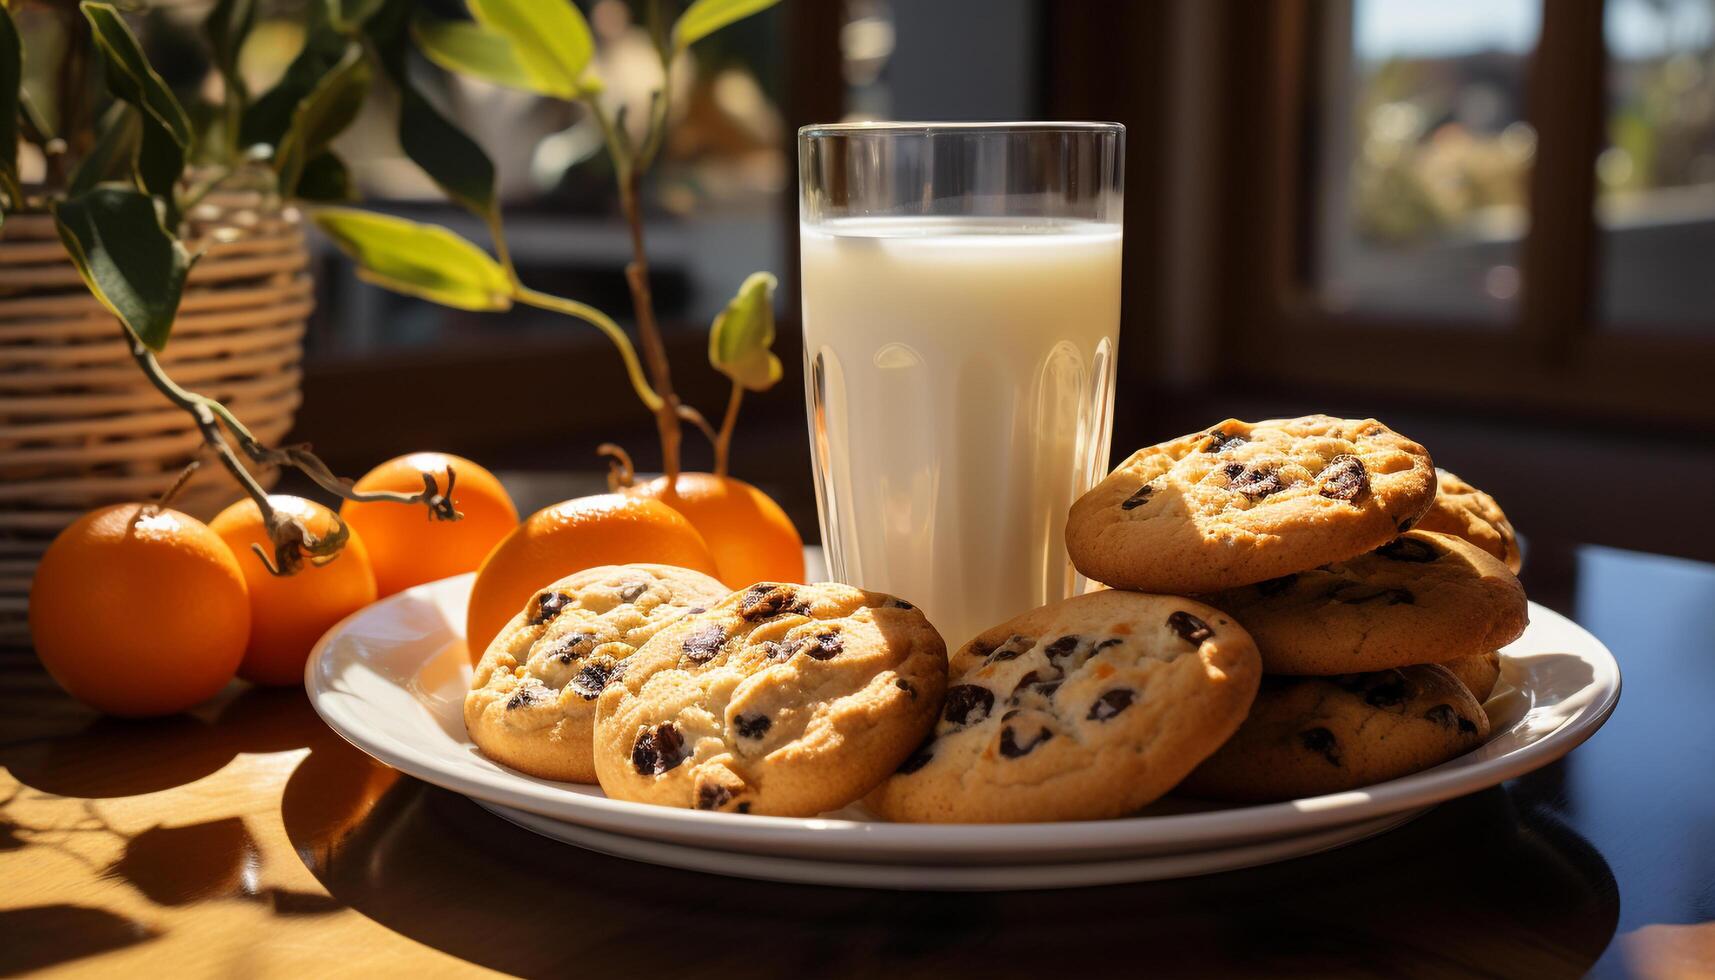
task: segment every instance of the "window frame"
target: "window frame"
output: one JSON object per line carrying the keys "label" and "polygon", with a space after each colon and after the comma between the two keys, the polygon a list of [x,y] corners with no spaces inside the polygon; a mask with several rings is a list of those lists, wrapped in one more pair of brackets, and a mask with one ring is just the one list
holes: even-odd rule
{"label": "window frame", "polygon": [[1526,120],[1536,129],[1538,150],[1529,177],[1530,222],[1519,248],[1521,287],[1514,318],[1502,323],[1327,308],[1314,293],[1308,264],[1315,253],[1310,231],[1321,207],[1312,191],[1317,176],[1318,54],[1322,49],[1322,4],[1314,0],[1279,0],[1229,13],[1231,65],[1222,155],[1232,169],[1223,223],[1224,248],[1213,300],[1229,374],[1267,384],[1395,393],[1418,399],[1457,392],[1484,403],[1577,417],[1664,420],[1715,429],[1715,401],[1704,389],[1715,368],[1715,318],[1699,337],[1628,322],[1625,331],[1601,329],[1595,163],[1606,142],[1606,57],[1602,0],[1558,0],[1543,4],[1540,35],[1526,75]]}

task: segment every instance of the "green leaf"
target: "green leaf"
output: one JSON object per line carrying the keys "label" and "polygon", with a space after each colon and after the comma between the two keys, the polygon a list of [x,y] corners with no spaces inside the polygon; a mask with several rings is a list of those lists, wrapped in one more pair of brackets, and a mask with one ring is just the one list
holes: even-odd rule
{"label": "green leaf", "polygon": [[409,43],[410,0],[391,0],[365,27],[383,65],[400,92],[399,141],[402,150],[457,204],[481,216],[488,218],[495,209],[495,169],[488,156],[476,142],[445,117],[424,97],[411,81],[406,65]]}
{"label": "green leaf", "polygon": [[290,126],[300,104],[348,54],[348,41],[328,26],[322,18],[312,16],[303,47],[275,86],[255,101],[244,113],[240,134],[242,147],[264,144],[277,148]]}
{"label": "green leaf", "polygon": [[356,200],[347,166],[333,151],[325,151],[306,162],[293,194],[300,200],[331,203]]}
{"label": "green leaf", "polygon": [[370,80],[370,70],[360,43],[348,43],[345,55],[297,107],[290,126],[279,142],[274,157],[274,168],[278,176],[280,191],[283,196],[293,196],[308,162],[324,152],[329,145],[358,116],[368,92]]}
{"label": "green leaf", "polygon": [[462,207],[481,216],[488,216],[495,207],[495,171],[489,157],[477,143],[443,116],[413,87],[402,85],[399,125],[399,141],[402,149],[446,194]]}
{"label": "green leaf", "polygon": [[778,280],[767,272],[757,272],[748,277],[735,296],[715,319],[711,327],[709,345],[709,359],[714,368],[748,390],[763,391],[773,386],[782,377],[782,364],[771,350],[776,335],[772,299]]}
{"label": "green leaf", "polygon": [[14,208],[20,207],[17,165],[17,151],[19,139],[19,119],[22,82],[22,46],[15,22],[4,8],[0,6],[0,184],[6,192],[8,205]]}
{"label": "green leaf", "polygon": [[117,102],[112,105],[102,121],[95,144],[74,173],[67,192],[69,196],[77,196],[90,190],[103,181],[115,175],[117,161],[128,157],[137,151],[141,131],[140,116],[134,107],[122,102]]}
{"label": "green leaf", "polygon": [[591,89],[586,79],[594,53],[594,40],[583,14],[570,0],[468,0],[471,11],[481,25],[505,37],[511,44],[518,61],[532,82],[531,88],[541,93],[568,99]]}
{"label": "green leaf", "polygon": [[215,66],[222,77],[230,98],[236,98],[240,106],[249,98],[238,67],[239,53],[255,22],[256,12],[254,0],[218,0],[203,24],[203,32],[209,42]]}
{"label": "green leaf", "polygon": [[775,5],[780,0],[695,0],[678,19],[673,28],[672,37],[674,49],[681,50],[731,24]]}
{"label": "green leaf", "polygon": [[481,249],[444,228],[358,209],[330,208],[314,211],[313,219],[359,267],[360,278],[389,289],[459,309],[479,311],[500,311],[511,307],[511,283],[500,265]]}
{"label": "green leaf", "polygon": [[143,343],[158,352],[166,345],[177,311],[185,279],[194,260],[164,226],[156,200],[135,188],[107,184],[56,204],[53,209],[57,230],[77,269],[93,295]]}
{"label": "green leaf", "polygon": [[161,76],[150,66],[135,35],[111,5],[86,1],[79,5],[91,27],[94,40],[103,55],[108,87],[114,96],[137,107],[142,112],[143,130],[135,165],[138,184],[168,204],[168,224],[176,225],[176,215],[172,213],[175,184],[183,172],[186,150],[191,142],[191,127],[184,110]]}
{"label": "green leaf", "polygon": [[345,33],[354,33],[362,29],[366,22],[383,8],[386,0],[327,0],[329,18],[336,27]]}
{"label": "green leaf", "polygon": [[19,97],[19,116],[33,140],[43,143],[54,138],[55,130],[36,106],[27,86],[20,89]]}
{"label": "green leaf", "polygon": [[[512,88],[534,91],[538,89],[509,40],[503,35],[470,22],[420,18],[412,23],[412,33],[419,47],[430,60],[446,70]],[[567,99],[577,96],[577,90],[568,89],[544,93]]]}

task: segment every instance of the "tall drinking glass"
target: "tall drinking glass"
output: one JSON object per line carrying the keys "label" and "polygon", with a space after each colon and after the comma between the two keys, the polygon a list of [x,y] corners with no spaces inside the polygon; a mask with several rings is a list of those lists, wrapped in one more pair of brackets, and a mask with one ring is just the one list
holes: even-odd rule
{"label": "tall drinking glass", "polygon": [[897,595],[920,605],[952,646],[1016,614],[1081,589],[1064,549],[1063,527],[1069,505],[1104,474],[1109,452],[1121,286],[1123,126],[1105,123],[911,124],[810,125],[799,132],[802,287],[808,409],[823,543],[833,578]]}

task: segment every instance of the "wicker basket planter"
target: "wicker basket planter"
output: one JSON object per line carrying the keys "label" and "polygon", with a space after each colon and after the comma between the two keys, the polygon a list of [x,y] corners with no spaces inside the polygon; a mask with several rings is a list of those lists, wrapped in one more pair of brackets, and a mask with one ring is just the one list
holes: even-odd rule
{"label": "wicker basket planter", "polygon": [[[46,215],[9,215],[0,229],[0,643],[24,640],[27,593],[36,561],[57,532],[93,506],[158,496],[198,452],[202,442],[189,417],[155,391],[129,356],[120,325],[87,293]],[[313,299],[303,232],[296,213],[265,208],[259,196],[235,194],[210,198],[190,214],[186,245],[206,250],[188,279],[172,339],[160,360],[179,384],[223,401],[260,439],[274,444],[286,434],[299,401],[301,342]],[[175,500],[174,507],[205,519],[238,495],[237,487],[218,465],[204,465]],[[257,476],[270,484],[276,474],[260,472]]]}

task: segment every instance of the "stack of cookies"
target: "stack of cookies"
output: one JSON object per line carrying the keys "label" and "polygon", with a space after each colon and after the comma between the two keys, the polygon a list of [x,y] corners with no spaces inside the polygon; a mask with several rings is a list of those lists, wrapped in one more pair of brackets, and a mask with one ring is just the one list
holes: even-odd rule
{"label": "stack of cookies", "polygon": [[1450,474],[1438,474],[1424,448],[1376,421],[1310,417],[1250,424],[1234,420],[1137,452],[1073,506],[1066,537],[1073,561],[1087,576],[1115,588],[1193,595],[1231,617],[1257,644],[1265,677],[1247,715],[1230,739],[1193,770],[1177,791],[1182,795],[1252,803],[1353,789],[1437,765],[1482,743],[1490,727],[1482,705],[1499,677],[1499,648],[1520,636],[1527,622],[1527,601],[1517,578],[1518,552],[1512,528],[1492,499]]}
{"label": "stack of cookies", "polygon": [[1433,766],[1481,743],[1490,726],[1481,703],[1500,675],[1497,649],[1521,633],[1527,617],[1512,529],[1491,498],[1434,468],[1425,449],[1375,421],[1312,417],[1252,424],[1233,421],[1138,452],[1072,507],[1065,536],[1075,565],[1106,588],[1026,612],[979,635],[952,654],[921,611],[900,598],[843,585],[761,583],[735,593],[696,571],[647,564],[593,568],[544,587],[494,640],[479,663],[464,709],[468,731],[487,756],[534,776],[598,784],[610,798],[736,813],[812,816],[863,799],[876,814],[897,821],[998,822],[1095,819],[1129,814],[1170,792],[1230,801],[1267,801],[1351,789]]}

